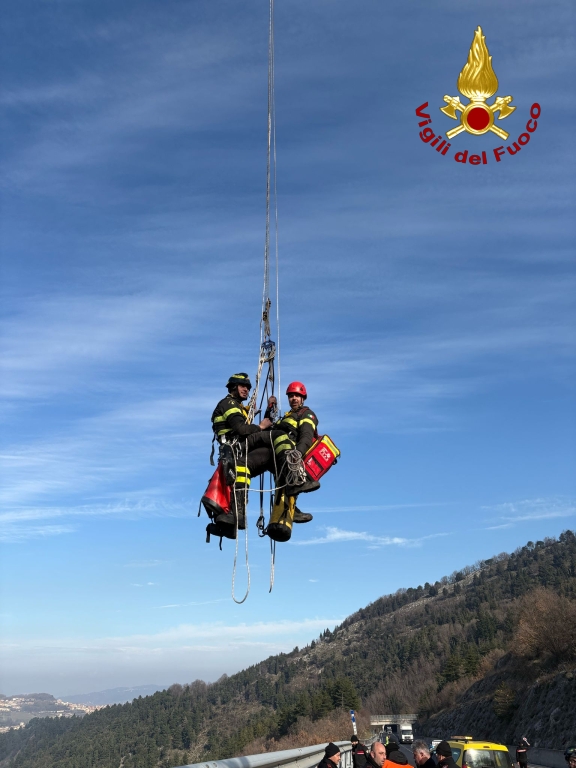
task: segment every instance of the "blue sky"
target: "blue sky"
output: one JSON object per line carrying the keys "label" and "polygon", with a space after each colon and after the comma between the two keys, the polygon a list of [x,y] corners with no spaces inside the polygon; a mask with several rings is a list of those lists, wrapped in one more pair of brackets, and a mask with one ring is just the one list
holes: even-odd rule
{"label": "blue sky", "polygon": [[[206,545],[197,506],[210,472],[210,414],[231,372],[255,369],[258,351],[264,221],[268,7],[265,1],[123,2],[8,0],[2,18],[1,345],[1,692],[44,690],[61,695],[125,685],[213,680],[278,651],[305,644],[357,608],[385,593],[435,580],[469,563],[576,526],[574,354],[575,350],[574,195],[574,7],[568,0],[362,2],[277,0],[276,61],[282,382],[304,380],[322,428],[342,449],[342,459],[303,506],[315,519],[278,550],[275,591],[268,595],[269,547],[255,536],[256,505],[252,499],[249,534],[252,592],[242,607],[230,601],[233,545]],[[512,94],[517,110],[502,123],[514,141],[524,129],[532,102],[543,108],[536,132],[517,155],[476,167],[453,162],[456,149],[493,152],[498,137],[459,135],[445,158],[419,140],[415,108],[427,100],[437,133],[456,125],[440,113],[444,94],[457,95],[456,81],[478,24],[483,27],[503,95]]]}

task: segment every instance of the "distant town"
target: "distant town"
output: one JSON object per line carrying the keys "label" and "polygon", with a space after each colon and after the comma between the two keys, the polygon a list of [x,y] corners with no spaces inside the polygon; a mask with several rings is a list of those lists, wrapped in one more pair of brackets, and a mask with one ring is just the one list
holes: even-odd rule
{"label": "distant town", "polygon": [[0,694],[0,733],[23,727],[33,718],[82,716],[105,706],[65,702],[48,694],[41,693],[39,694],[25,694],[10,696],[4,696]]}

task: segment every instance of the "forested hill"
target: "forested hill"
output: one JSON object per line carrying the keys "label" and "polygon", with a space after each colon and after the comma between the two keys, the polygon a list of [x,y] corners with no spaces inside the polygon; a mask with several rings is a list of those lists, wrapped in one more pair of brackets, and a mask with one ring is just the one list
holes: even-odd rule
{"label": "forested hill", "polygon": [[[509,686],[490,710],[504,729],[512,729],[522,701],[520,687],[534,682],[530,676],[553,677],[561,672],[567,679],[576,663],[576,536],[568,530],[557,539],[529,543],[510,555],[504,553],[431,584],[400,590],[357,611],[332,632],[327,630],[307,647],[274,656],[239,673],[209,685],[199,681],[186,685],[173,685],[169,689],[127,704],[108,707],[80,719],[35,719],[24,729],[0,735],[0,767],[11,768],[165,768],[212,758],[225,758],[253,748],[274,748],[277,739],[313,731],[313,725],[343,707],[362,707],[364,711],[418,711],[423,719],[441,717],[461,707],[467,695],[498,670],[500,688]],[[543,625],[559,627],[559,632],[534,637],[526,629],[534,626],[535,595],[546,615]],[[478,738],[494,735],[477,733],[477,722],[468,723]],[[524,682],[516,680],[518,667],[523,668]],[[522,665],[510,661],[521,657]]]}

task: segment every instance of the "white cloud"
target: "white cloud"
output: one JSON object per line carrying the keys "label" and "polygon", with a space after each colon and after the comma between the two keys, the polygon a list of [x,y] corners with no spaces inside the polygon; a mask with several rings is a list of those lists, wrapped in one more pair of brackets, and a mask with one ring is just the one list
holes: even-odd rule
{"label": "white cloud", "polygon": [[531,521],[565,518],[576,516],[576,501],[562,497],[526,499],[514,502],[507,502],[497,505],[481,507],[483,509],[499,513],[499,519],[505,521],[503,524],[492,526],[488,530],[512,527],[517,523]]}
{"label": "white cloud", "polygon": [[[311,636],[327,627],[336,625],[342,618],[332,618],[291,620],[246,624],[228,625],[222,622],[203,624],[183,624],[155,633],[91,639],[68,639],[46,640],[40,643],[36,640],[24,641],[21,647],[23,652],[42,649],[46,652],[55,653],[64,653],[71,652],[92,654],[114,652],[122,654],[127,653],[170,653],[173,649],[188,650],[194,647],[205,649],[212,649],[240,645],[258,645],[270,643],[275,639],[289,637],[305,633]],[[0,649],[16,649],[15,645],[11,643],[0,644]]]}
{"label": "white cloud", "polygon": [[379,536],[365,532],[349,531],[344,530],[334,527],[326,527],[326,535],[318,538],[301,541],[290,542],[294,545],[301,546],[328,544],[333,544],[356,541],[364,542],[370,545],[370,548],[377,548],[394,545],[411,547],[415,546],[419,546],[427,539],[450,535],[447,533],[438,533],[413,539],[398,537]]}
{"label": "white cloud", "polygon": [[75,528],[68,525],[48,525],[44,526],[30,525],[17,525],[13,523],[3,524],[0,519],[0,541],[7,543],[22,543],[29,540],[63,535],[73,533]]}
{"label": "white cloud", "polygon": [[[450,506],[458,502],[423,502],[421,503],[389,504],[387,505],[357,505],[345,506],[313,507],[314,514],[348,512],[372,512],[407,509],[415,509],[433,507],[439,507]],[[308,504],[313,503],[313,497]]]}

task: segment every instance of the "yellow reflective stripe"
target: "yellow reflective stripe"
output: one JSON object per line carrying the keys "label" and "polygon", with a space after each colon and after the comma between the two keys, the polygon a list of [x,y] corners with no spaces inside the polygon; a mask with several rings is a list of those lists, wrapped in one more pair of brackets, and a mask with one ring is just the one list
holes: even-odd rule
{"label": "yellow reflective stripe", "polygon": [[236,465],[236,470],[237,474],[240,473],[245,474],[251,477],[251,473],[248,467],[240,466]]}
{"label": "yellow reflective stripe", "polygon": [[217,435],[220,436],[230,432],[233,431],[231,428],[225,428],[217,431]]}
{"label": "yellow reflective stripe", "polygon": [[251,481],[250,477],[237,477],[236,481],[236,485],[245,485],[250,486],[251,482]]}
{"label": "yellow reflective stripe", "polygon": [[229,416],[235,413],[246,415],[241,409],[237,408],[232,408],[227,411],[222,415],[214,418],[213,423],[225,422]]}
{"label": "yellow reflective stripe", "polygon": [[316,428],[316,424],[315,423],[312,419],[308,418],[304,418],[300,423],[300,424],[309,423],[314,429]]}
{"label": "yellow reflective stripe", "polygon": [[298,426],[298,422],[294,419],[288,418],[285,417],[285,418],[281,420],[281,423],[287,423],[294,427],[296,427]]}
{"label": "yellow reflective stripe", "polygon": [[283,445],[276,446],[274,450],[275,454],[278,454],[282,452],[290,450],[292,446],[291,445],[281,444]]}
{"label": "yellow reflective stripe", "polygon": [[228,410],[223,414],[221,418],[224,419],[228,418],[231,414],[236,413],[243,413],[243,410],[237,407],[233,407]]}
{"label": "yellow reflective stripe", "polygon": [[273,440],[273,444],[276,446],[278,444],[286,441],[291,442],[289,436],[285,435],[281,435],[279,436]]}

